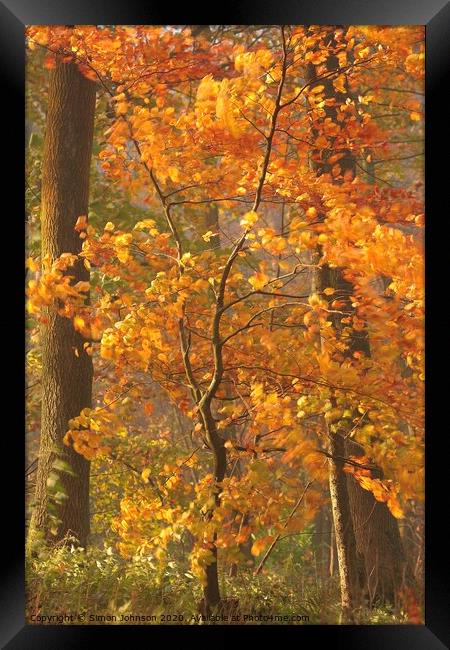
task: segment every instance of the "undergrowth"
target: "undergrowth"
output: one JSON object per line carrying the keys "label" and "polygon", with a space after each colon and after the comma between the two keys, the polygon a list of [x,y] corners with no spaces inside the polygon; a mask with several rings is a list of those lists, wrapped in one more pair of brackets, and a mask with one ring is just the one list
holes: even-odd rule
{"label": "undergrowth", "polygon": [[[163,567],[151,557],[136,556],[129,560],[120,557],[111,547],[83,549],[64,546],[52,550],[42,549],[27,560],[27,623],[34,624],[213,624],[200,618],[197,605],[202,597],[200,584],[182,562],[169,562]],[[340,613],[339,585],[336,578],[321,581],[305,579],[300,567],[287,563],[276,571],[269,567],[256,577],[249,568],[240,569],[235,577],[221,574],[221,588],[223,597],[228,600],[238,600],[239,620],[220,620],[213,623],[277,624],[338,624]],[[407,622],[405,614],[385,608],[379,609],[362,609],[356,613],[356,622],[363,624],[395,624]]]}

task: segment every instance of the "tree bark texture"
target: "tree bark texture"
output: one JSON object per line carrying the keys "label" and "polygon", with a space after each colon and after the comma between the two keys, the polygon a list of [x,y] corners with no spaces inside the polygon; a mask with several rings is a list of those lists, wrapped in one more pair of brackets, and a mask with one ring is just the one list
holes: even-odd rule
{"label": "tree bark texture", "polygon": [[[89,531],[89,462],[71,448],[64,445],[63,440],[70,419],[77,416],[84,407],[91,407],[93,370],[91,357],[83,349],[85,339],[74,329],[72,319],[61,317],[49,308],[46,321],[41,330],[42,362],[42,401],[40,445],[34,508],[30,526],[30,538],[39,530],[47,540],[58,542],[70,535],[75,537],[82,546],[86,544]],[[77,218],[88,213],[89,177],[93,135],[96,85],[82,75],[75,64],[58,62],[50,74],[48,107],[43,159],[41,221],[42,255],[54,260],[65,252],[80,253],[82,241],[74,228]],[[71,470],[59,472],[59,484],[63,489],[56,501],[49,480],[55,473],[54,462],[62,458]],[[74,276],[73,283],[89,280],[89,272],[82,263],[78,263],[67,272]]]}
{"label": "tree bark texture", "polygon": [[334,458],[329,458],[329,481],[331,502],[336,542],[340,581],[341,595],[341,603],[343,622],[352,622],[354,610],[358,603],[358,579],[356,559],[356,544],[350,508],[346,476],[343,470],[343,463],[335,459],[344,456],[344,439],[338,434],[330,434],[329,452]]}
{"label": "tree bark texture", "polygon": [[[395,605],[398,601],[399,591],[404,584],[411,584],[412,578],[406,560],[397,520],[393,516],[385,504],[376,500],[370,491],[363,490],[352,475],[347,475],[348,492],[350,499],[350,505],[356,541],[360,585],[369,606],[377,603],[381,604],[389,602]],[[365,454],[362,446],[349,439],[345,443],[345,456],[359,456]],[[382,478],[381,470],[377,475],[373,472],[374,478]]]}

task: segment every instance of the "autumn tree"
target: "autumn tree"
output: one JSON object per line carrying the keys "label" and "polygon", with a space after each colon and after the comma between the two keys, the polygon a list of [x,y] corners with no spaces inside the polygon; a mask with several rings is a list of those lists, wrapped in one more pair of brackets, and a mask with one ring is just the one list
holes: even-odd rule
{"label": "autumn tree", "polygon": [[[31,310],[42,311],[57,290],[65,302],[65,314],[82,332],[96,330],[91,346],[111,385],[101,388],[98,403],[70,420],[64,442],[88,459],[118,460],[125,439],[134,439],[132,468],[139,480],[126,492],[112,524],[122,555],[150,554],[163,565],[183,537],[189,535],[191,570],[204,588],[204,612],[225,606],[219,589],[221,569],[243,561],[242,544],[250,544],[253,557],[262,556],[255,571],[261,574],[273,549],[290,536],[303,534],[328,499],[330,462],[339,537],[343,615],[349,620],[356,601],[356,540],[348,489],[350,478],[398,519],[421,495],[420,485],[401,469],[407,463],[420,463],[423,448],[420,245],[391,223],[422,225],[422,206],[419,190],[381,187],[354,171],[371,152],[382,160],[397,144],[391,130],[379,126],[369,104],[382,96],[386,70],[398,71],[421,75],[420,33],[400,28],[388,36],[375,28],[337,28],[335,44],[327,38],[330,27],[259,27],[251,34],[241,27],[192,31],[181,27],[29,28],[29,39],[52,52],[56,46],[99,80],[108,118],[97,160],[105,181],[135,196],[148,214],[131,224],[115,219],[85,226],[83,246],[77,260],[92,266],[91,305],[85,305],[80,290],[73,296],[57,267],[46,270],[29,292]],[[155,384],[189,426],[190,450],[168,442],[168,432],[152,430],[148,446],[139,448],[145,420],[154,407],[149,387]],[[417,110],[410,105],[403,130],[414,128]],[[349,437],[365,449],[362,457],[344,443]],[[381,273],[391,280],[381,293],[375,286]],[[42,292],[53,277],[53,292]],[[364,352],[370,332],[370,356]],[[409,435],[399,434],[406,422]]]}

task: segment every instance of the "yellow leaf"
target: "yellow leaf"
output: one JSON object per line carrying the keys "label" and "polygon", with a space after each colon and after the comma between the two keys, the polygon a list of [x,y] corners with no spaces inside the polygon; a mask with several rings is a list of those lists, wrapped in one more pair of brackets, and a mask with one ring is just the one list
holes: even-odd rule
{"label": "yellow leaf", "polygon": [[256,540],[253,544],[251,548],[251,551],[252,555],[256,556],[260,555],[265,546],[265,543],[263,537],[262,539]]}
{"label": "yellow leaf", "polygon": [[126,114],[128,107],[128,106],[127,102],[120,102],[116,104],[116,110],[117,114],[121,115]]}
{"label": "yellow leaf", "polygon": [[217,235],[219,233],[215,233],[211,231],[208,231],[202,235],[202,239],[203,237],[204,241],[209,242],[212,237]]}
{"label": "yellow leaf", "polygon": [[274,537],[269,535],[264,537],[263,537],[256,540],[253,544],[251,550],[252,555],[256,556],[261,554],[265,547],[272,542],[273,538]]}
{"label": "yellow leaf", "polygon": [[395,518],[399,519],[404,517],[404,514],[402,509],[396,498],[397,497],[392,496],[387,500],[387,505],[391,513]]}
{"label": "yellow leaf", "polygon": [[223,125],[230,133],[234,137],[239,137],[241,130],[235,115],[235,109],[233,105],[229,79],[223,79],[220,83],[216,104],[216,115],[218,119],[220,119]]}
{"label": "yellow leaf", "polygon": [[120,262],[125,263],[128,261],[130,255],[129,254],[129,250],[125,248],[121,248],[117,250],[116,255]]}
{"label": "yellow leaf", "polygon": [[148,483],[149,481],[149,477],[151,472],[150,468],[146,468],[142,471],[141,476],[142,478],[145,483]]}
{"label": "yellow leaf", "polygon": [[73,320],[74,328],[78,331],[82,331],[86,325],[84,320],[81,316],[77,315],[78,316],[75,316]]}
{"label": "yellow leaf", "polygon": [[345,84],[345,78],[343,75],[339,75],[336,79],[333,80],[333,85],[336,91],[343,93],[347,92],[346,91]]}
{"label": "yellow leaf", "polygon": [[255,290],[259,290],[263,288],[267,283],[269,281],[269,277],[263,273],[261,272],[257,272],[254,276],[250,277],[248,281],[253,287]]}
{"label": "yellow leaf", "polygon": [[179,170],[175,167],[172,166],[168,168],[168,173],[170,178],[173,182],[177,182],[179,179]]}
{"label": "yellow leaf", "polygon": [[309,207],[306,211],[305,213],[307,217],[311,218],[315,218],[317,215],[317,209],[314,207]]}
{"label": "yellow leaf", "polygon": [[87,219],[86,215],[81,215],[83,216],[79,216],[76,222],[75,227],[74,229],[78,232],[79,232],[86,229],[87,227]]}
{"label": "yellow leaf", "polygon": [[327,56],[326,52],[319,52],[317,51],[315,52],[310,51],[306,53],[305,58],[305,62],[310,62],[314,64],[314,65],[318,65],[326,60]]}
{"label": "yellow leaf", "polygon": [[259,218],[257,213],[254,210],[247,212],[243,217],[240,223],[241,225],[242,226],[246,228],[250,228],[257,222]]}
{"label": "yellow leaf", "polygon": [[27,267],[30,271],[35,272],[39,269],[39,266],[32,257],[28,257],[26,261],[26,269]]}
{"label": "yellow leaf", "polygon": [[142,231],[143,230],[149,230],[150,234],[153,236],[159,233],[158,232],[154,227],[156,222],[152,219],[146,219],[142,221],[140,221],[134,226],[134,230]]}

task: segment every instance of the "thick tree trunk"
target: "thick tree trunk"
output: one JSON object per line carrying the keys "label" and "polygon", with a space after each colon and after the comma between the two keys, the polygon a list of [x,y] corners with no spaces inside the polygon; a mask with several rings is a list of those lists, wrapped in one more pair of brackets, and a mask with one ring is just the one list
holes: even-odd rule
{"label": "thick tree trunk", "polygon": [[[84,547],[89,533],[89,462],[71,448],[66,447],[63,443],[69,420],[78,415],[83,408],[91,406],[93,368],[91,359],[83,347],[84,339],[74,328],[71,319],[62,317],[49,309],[47,322],[41,329],[42,363],[42,412],[38,470],[36,482],[35,504],[30,526],[30,541],[38,531],[48,540],[57,542],[71,535]],[[77,219],[88,212],[89,179],[96,92],[95,84],[84,77],[75,64],[58,62],[50,74],[48,108],[43,162],[41,226],[42,256],[49,255],[52,261],[65,252],[80,253],[82,240],[74,229]],[[68,270],[75,282],[89,280],[89,271],[81,263]],[[55,470],[55,460],[64,460],[69,471]],[[57,494],[51,480],[59,474]]]}
{"label": "thick tree trunk", "polygon": [[[362,489],[352,475],[347,475],[347,480],[351,511],[355,533],[360,572],[360,583],[369,605],[389,602],[393,604],[397,602],[399,591],[403,584],[411,585],[412,577],[407,564],[397,521],[390,512],[385,503],[377,502],[371,492]],[[362,446],[348,439],[345,444],[345,455],[360,456],[365,454]],[[381,472],[377,475],[373,474],[375,478],[382,478]]]}

